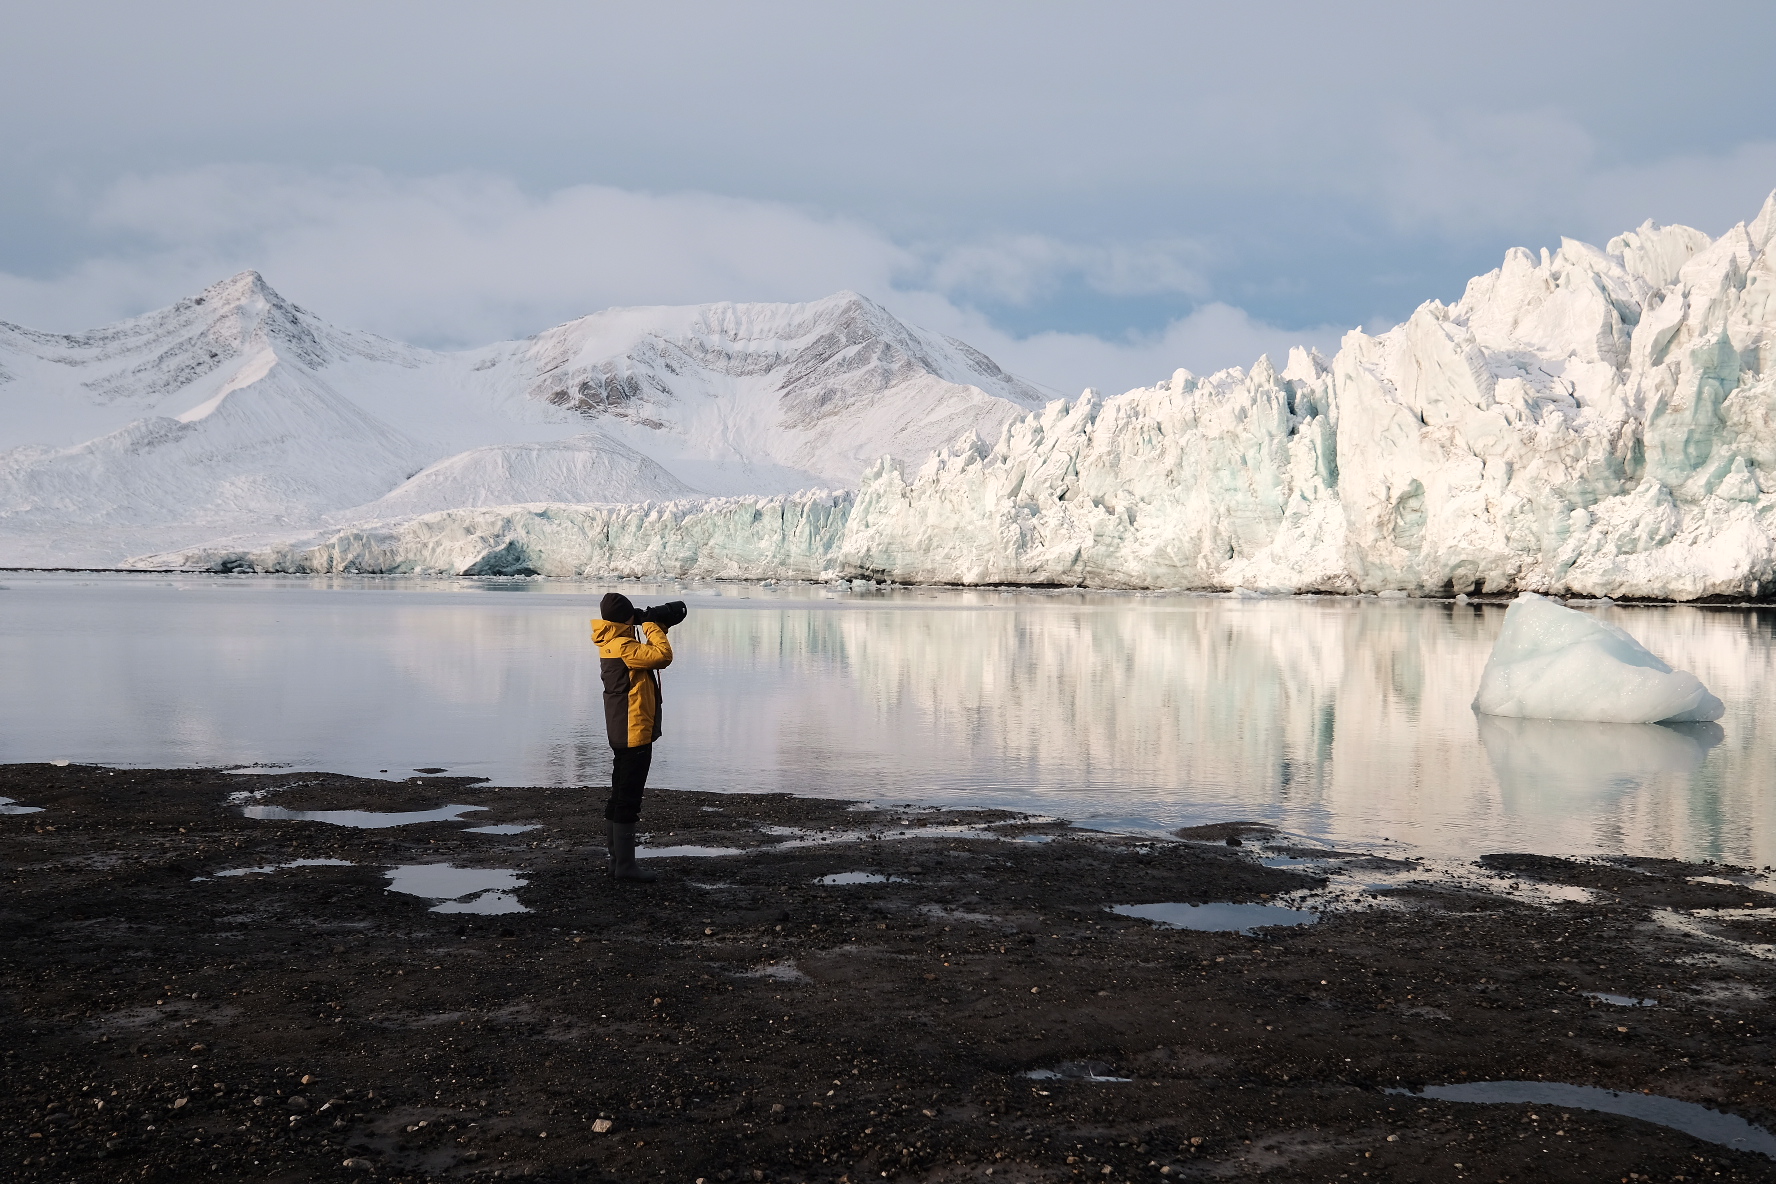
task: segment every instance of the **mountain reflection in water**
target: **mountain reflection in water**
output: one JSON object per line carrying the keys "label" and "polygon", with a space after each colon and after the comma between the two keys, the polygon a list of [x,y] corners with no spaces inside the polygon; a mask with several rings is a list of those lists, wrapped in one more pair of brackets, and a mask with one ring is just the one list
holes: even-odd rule
{"label": "mountain reflection in water", "polygon": [[[1728,705],[1719,727],[1580,724],[1476,717],[1469,705],[1504,609],[1444,602],[912,589],[837,591],[819,586],[638,585],[622,586],[638,602],[682,597],[692,614],[672,635],[680,658],[665,674],[665,736],[654,761],[654,785],[1020,807],[1087,821],[1095,817],[1166,826],[1238,817],[1269,820],[1292,832],[1347,841],[1392,838],[1435,853],[1606,851],[1776,863],[1771,793],[1776,747],[1755,710],[1772,683],[1776,613],[1761,609],[1595,606],[1676,667],[1693,671]],[[0,609],[0,761],[68,759],[149,766],[268,763],[389,777],[427,766],[510,784],[602,784],[608,771],[596,661],[585,634],[603,582],[7,574]]]}

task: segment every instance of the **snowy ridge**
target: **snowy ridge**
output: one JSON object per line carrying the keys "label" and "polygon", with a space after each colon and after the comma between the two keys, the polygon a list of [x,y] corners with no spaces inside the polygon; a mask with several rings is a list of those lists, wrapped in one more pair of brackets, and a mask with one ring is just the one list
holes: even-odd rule
{"label": "snowy ridge", "polygon": [[696,492],[651,460],[615,441],[592,433],[564,440],[489,446],[471,449],[430,465],[378,499],[332,516],[339,521],[387,520],[458,508],[511,505],[522,502],[640,502],[695,497]]}
{"label": "snowy ridge", "polygon": [[255,273],[247,271],[167,309],[86,333],[64,336],[0,324],[0,563],[111,565],[139,552],[189,546],[221,535],[264,538],[339,524],[491,504],[644,502],[715,493],[772,495],[812,487],[851,485],[883,453],[911,463],[966,430],[995,431],[1046,397],[965,345],[906,326],[866,299],[847,292],[808,304],[740,304],[608,310],[523,340],[457,353],[429,351],[337,328],[282,298]]}
{"label": "snowy ridge", "polygon": [[[524,571],[666,575],[832,573],[912,582],[1073,584],[1285,591],[1532,592],[1641,597],[1760,596],[1776,591],[1776,258],[1776,194],[1756,217],[1714,240],[1690,228],[1645,225],[1598,248],[1566,239],[1556,253],[1515,250],[1449,307],[1433,300],[1386,334],[1349,333],[1331,361],[1296,350],[1280,373],[1267,361],[1201,378],[1180,371],[1166,384],[1106,399],[1092,393],[1009,421],[987,442],[972,432],[918,466],[888,457],[865,472],[853,498],[830,502],[820,531],[774,534],[766,500],[713,502],[705,517],[677,502],[660,526],[669,542],[636,536],[626,552],[532,525],[538,509],[455,514],[386,527],[371,551],[337,546],[173,553],[143,561],[159,565],[224,563],[287,570],[469,570],[493,554],[441,549],[438,538],[487,538]],[[825,549],[784,557],[781,570],[756,565],[788,544]],[[745,504],[759,511],[768,546],[751,536]],[[683,550],[692,522],[700,550]]]}
{"label": "snowy ridge", "polygon": [[694,485],[715,492],[776,492],[814,484],[852,485],[883,453],[914,461],[969,430],[996,431],[1016,415],[1042,405],[1048,395],[1011,376],[970,346],[905,326],[874,303],[847,291],[811,304],[719,304],[690,308],[611,309],[552,329],[529,340],[476,351],[474,363],[532,406],[553,408],[650,455]]}

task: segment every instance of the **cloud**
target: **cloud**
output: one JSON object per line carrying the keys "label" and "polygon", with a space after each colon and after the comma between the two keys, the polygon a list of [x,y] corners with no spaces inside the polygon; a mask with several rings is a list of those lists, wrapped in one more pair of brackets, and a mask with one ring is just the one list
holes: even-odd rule
{"label": "cloud", "polygon": [[1646,220],[1694,225],[1713,236],[1754,215],[1776,183],[1776,139],[1747,140],[1713,151],[1693,151],[1654,155],[1632,162],[1603,163],[1605,151],[1597,136],[1573,117],[1551,109],[1455,113],[1439,117],[1418,113],[1390,121],[1376,167],[1353,178],[1352,191],[1384,212],[1400,230],[1466,238],[1504,233],[1525,240],[1554,234],[1601,242]]}
{"label": "cloud", "polygon": [[465,347],[518,336],[612,305],[813,300],[847,288],[865,293],[922,325],[965,339],[1035,381],[1070,394],[1087,385],[1114,391],[1163,379],[1179,366],[1201,371],[1253,361],[1262,351],[1286,349],[1294,337],[1223,304],[1208,304],[1156,334],[1115,339],[1055,331],[1022,338],[998,329],[971,301],[1027,302],[1073,282],[1112,296],[1174,291],[1206,296],[1209,286],[1192,264],[1202,250],[1184,239],[1144,244],[1074,244],[1043,236],[994,237],[923,252],[901,245],[874,226],[781,203],[694,193],[659,194],[581,184],[532,195],[505,177],[475,172],[407,179],[364,167],[320,172],[256,166],[211,166],[119,180],[87,200],[80,213],[98,237],[117,245],[50,279],[0,273],[0,319],[63,331],[89,327],[168,304],[234,272],[254,267],[285,295],[335,323],[437,347]]}
{"label": "cloud", "polygon": [[1044,234],[996,235],[942,249],[922,276],[935,290],[1022,306],[1052,295],[1069,281],[1077,281],[1096,293],[1121,297],[1180,293],[1203,299],[1212,288],[1201,267],[1209,252],[1198,242],[1178,238],[1131,243],[1074,244]]}
{"label": "cloud", "polygon": [[1318,326],[1303,330],[1283,329],[1256,319],[1243,310],[1218,302],[1206,304],[1152,334],[1133,334],[1115,340],[1079,333],[1047,332],[1017,338],[998,329],[978,312],[959,308],[935,294],[904,293],[893,302],[896,311],[923,326],[958,337],[983,350],[1010,371],[1033,379],[1070,398],[1090,386],[1107,395],[1164,382],[1180,367],[1202,375],[1233,366],[1248,367],[1267,353],[1281,369],[1291,346],[1308,346],[1330,356],[1348,326]]}

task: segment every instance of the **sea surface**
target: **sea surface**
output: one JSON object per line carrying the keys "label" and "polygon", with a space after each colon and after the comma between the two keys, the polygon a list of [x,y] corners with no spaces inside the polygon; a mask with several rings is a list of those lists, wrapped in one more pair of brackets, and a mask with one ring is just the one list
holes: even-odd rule
{"label": "sea surface", "polygon": [[1776,611],[1761,608],[1590,606],[1677,667],[1694,671],[1728,706],[1720,725],[1616,725],[1489,719],[1469,707],[1504,608],[1442,601],[722,584],[607,584],[543,579],[425,579],[0,573],[0,760],[324,770],[393,778],[434,767],[507,785],[602,785],[608,773],[596,655],[587,635],[600,593],[618,586],[639,603],[685,599],[691,615],[672,635],[678,659],[664,675],[665,735],[655,753],[654,786],[734,792],[784,791],[900,803],[1005,806],[1131,832],[1235,819],[1265,820],[1302,837],[1466,856],[1492,851],[1615,852],[1776,864],[1776,730],[1767,720],[1776,686]]}

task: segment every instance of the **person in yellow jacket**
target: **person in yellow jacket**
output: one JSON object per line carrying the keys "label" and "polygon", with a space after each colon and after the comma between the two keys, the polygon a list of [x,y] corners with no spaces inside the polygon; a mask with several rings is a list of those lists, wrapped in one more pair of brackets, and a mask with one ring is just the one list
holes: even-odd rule
{"label": "person in yellow jacket", "polygon": [[[604,810],[612,876],[618,879],[653,881],[656,874],[639,868],[635,859],[635,832],[652,757],[652,744],[661,736],[662,702],[658,671],[671,664],[674,656],[666,630],[685,616],[682,601],[637,613],[630,599],[619,593],[609,593],[600,600],[600,619],[591,621],[591,635],[599,653],[608,740],[613,750],[612,788]],[[635,637],[638,622],[645,640]]]}

